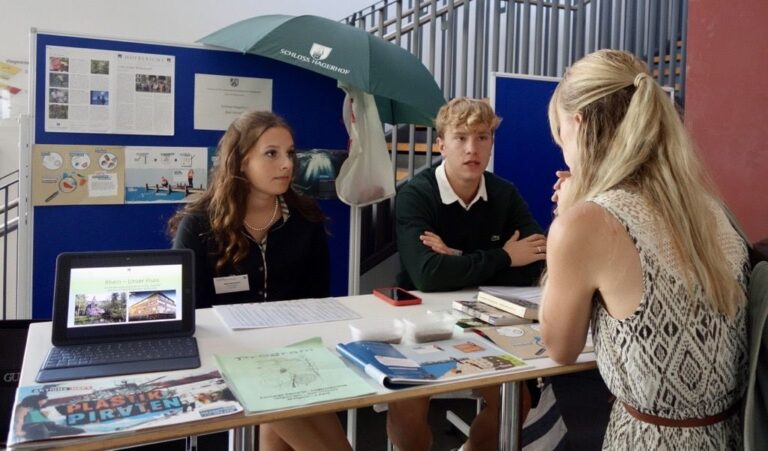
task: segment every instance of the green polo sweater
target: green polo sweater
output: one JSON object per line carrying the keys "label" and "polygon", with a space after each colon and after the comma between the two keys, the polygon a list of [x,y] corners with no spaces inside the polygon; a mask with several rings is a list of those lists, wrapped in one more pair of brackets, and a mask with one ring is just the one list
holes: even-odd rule
{"label": "green polo sweater", "polygon": [[[423,171],[399,191],[396,200],[396,219],[397,241],[402,270],[398,276],[398,285],[404,288],[426,291],[447,291],[482,285],[505,285],[522,286],[536,283],[544,266],[542,261],[521,267],[510,267],[510,258],[502,247],[516,230],[520,231],[520,238],[543,232],[530,213],[525,202],[512,183],[485,171],[485,178],[488,201],[479,200],[467,211],[457,202],[445,206],[441,200],[434,168]],[[418,237],[425,231],[431,231],[437,234],[448,247],[464,251],[462,256],[449,256],[436,253],[422,243]]]}

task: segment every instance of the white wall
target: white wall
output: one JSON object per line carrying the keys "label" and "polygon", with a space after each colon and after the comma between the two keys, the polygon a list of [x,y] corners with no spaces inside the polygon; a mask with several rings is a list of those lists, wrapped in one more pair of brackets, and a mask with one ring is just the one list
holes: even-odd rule
{"label": "white wall", "polygon": [[[33,27],[43,31],[50,31],[115,38],[178,43],[190,43],[229,24],[257,15],[272,14],[286,14],[290,15],[315,14],[338,20],[373,4],[376,0],[131,0],[0,0],[0,61],[28,61],[29,31]],[[17,127],[13,118],[5,119],[0,118],[0,177],[18,168]],[[26,90],[16,96],[14,103],[20,102],[26,106]],[[28,86],[26,80],[18,85]]]}

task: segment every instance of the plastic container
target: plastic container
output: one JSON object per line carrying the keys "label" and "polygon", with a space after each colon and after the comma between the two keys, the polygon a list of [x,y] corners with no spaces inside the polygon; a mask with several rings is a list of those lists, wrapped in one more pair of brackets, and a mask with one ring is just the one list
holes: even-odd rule
{"label": "plastic container", "polygon": [[405,325],[405,332],[404,336],[407,341],[414,343],[421,343],[448,339],[452,337],[455,318],[450,314],[443,312],[427,312],[426,314],[416,317],[405,319],[403,321]]}
{"label": "plastic container", "polygon": [[404,326],[403,322],[399,319],[364,319],[349,323],[349,328],[353,341],[358,341],[362,340],[369,341],[376,341],[396,344],[401,342],[403,336]]}

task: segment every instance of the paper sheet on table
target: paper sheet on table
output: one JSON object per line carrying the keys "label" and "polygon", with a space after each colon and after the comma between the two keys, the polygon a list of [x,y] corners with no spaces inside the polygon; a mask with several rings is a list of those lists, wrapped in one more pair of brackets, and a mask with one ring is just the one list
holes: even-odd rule
{"label": "paper sheet on table", "polygon": [[319,337],[285,347],[269,349],[245,354],[216,355],[217,361],[226,379],[247,413],[301,406],[320,402],[365,395],[375,391],[366,381],[345,365],[341,359],[323,345]]}
{"label": "paper sheet on table", "polygon": [[345,320],[360,318],[360,315],[342,304],[334,298],[325,298],[323,299],[311,299],[271,302],[221,305],[213,306],[214,310],[228,327],[233,330],[255,328],[265,328]]}

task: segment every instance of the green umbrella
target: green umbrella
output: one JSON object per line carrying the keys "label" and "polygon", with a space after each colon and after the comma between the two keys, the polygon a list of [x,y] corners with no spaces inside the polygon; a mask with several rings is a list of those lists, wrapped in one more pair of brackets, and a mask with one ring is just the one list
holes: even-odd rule
{"label": "green umbrella", "polygon": [[438,109],[446,102],[432,75],[416,57],[404,49],[355,27],[313,15],[294,16],[280,15],[265,15],[244,20],[221,29],[199,40],[202,43],[264,56],[304,68],[341,81],[374,95],[381,120],[390,124],[405,123],[432,125]]}

